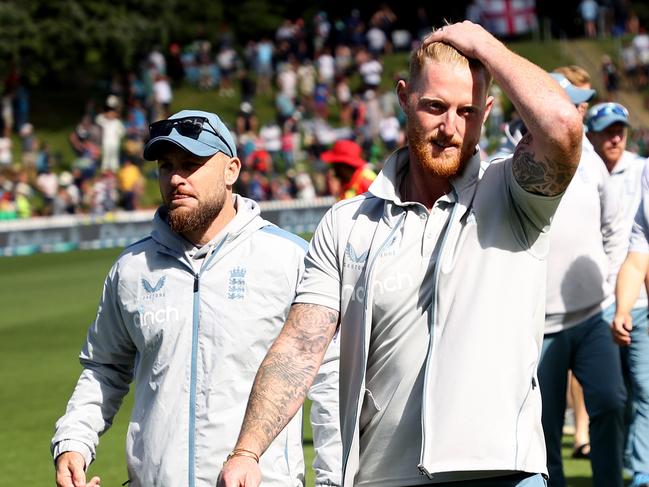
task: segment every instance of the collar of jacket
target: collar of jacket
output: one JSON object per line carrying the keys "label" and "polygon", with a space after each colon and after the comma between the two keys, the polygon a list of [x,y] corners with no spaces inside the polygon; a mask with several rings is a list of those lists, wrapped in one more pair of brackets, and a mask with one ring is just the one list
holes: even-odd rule
{"label": "collar of jacket", "polygon": [[159,207],[153,219],[153,228],[151,236],[162,248],[163,252],[181,258],[188,255],[189,251],[198,248],[192,258],[202,258],[204,254],[208,253],[210,248],[224,239],[226,244],[245,235],[253,232],[269,224],[260,217],[260,207],[256,202],[247,198],[234,194],[234,204],[236,211],[235,217],[209,242],[199,248],[187,239],[171,230],[167,221],[167,212],[164,206]]}
{"label": "collar of jacket", "polygon": [[[407,172],[407,167],[410,163],[408,146],[394,152],[385,163],[382,170],[368,190],[375,196],[391,203],[384,206],[384,218],[391,227],[403,210],[403,205],[397,192],[401,179]],[[455,200],[463,206],[470,206],[474,195],[477,181],[479,176],[481,163],[479,150],[477,149],[460,174],[450,180]]]}

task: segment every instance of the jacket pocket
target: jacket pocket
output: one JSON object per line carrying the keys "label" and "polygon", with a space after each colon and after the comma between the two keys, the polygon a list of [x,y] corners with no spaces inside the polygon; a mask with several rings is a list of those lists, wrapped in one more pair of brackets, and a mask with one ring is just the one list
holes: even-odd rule
{"label": "jacket pocket", "polygon": [[377,413],[381,411],[381,407],[377,403],[372,393],[369,389],[365,389],[364,396],[359,422],[359,427],[361,432],[363,431],[375,416]]}

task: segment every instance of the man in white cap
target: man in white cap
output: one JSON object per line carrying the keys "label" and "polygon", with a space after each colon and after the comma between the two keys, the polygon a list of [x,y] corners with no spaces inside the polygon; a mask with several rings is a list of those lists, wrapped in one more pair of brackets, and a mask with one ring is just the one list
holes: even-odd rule
{"label": "man in white cap", "polygon": [[[572,372],[583,388],[586,409],[590,418],[590,455],[594,487],[622,487],[623,420],[626,396],[619,353],[609,338],[608,325],[613,315],[615,275],[622,260],[626,247],[622,216],[619,210],[618,196],[610,182],[606,167],[584,136],[581,158],[576,174],[567,188],[552,224],[548,262],[544,339],[539,368],[539,381],[543,403],[542,419],[548,457],[549,487],[562,487],[566,485],[562,465],[561,449],[568,371]],[[595,90],[577,88],[562,73],[551,73],[583,115]]]}
{"label": "man in white cap", "polygon": [[[132,380],[135,384],[135,399],[127,436],[126,457],[130,486],[167,486],[214,487],[225,457],[234,446],[255,372],[286,316],[304,266],[305,241],[261,219],[258,204],[231,192],[241,167],[232,135],[216,114],[186,109],[150,126],[150,139],[144,148],[144,159],[158,161],[159,181],[163,202],[155,216],[151,235],[125,249],[107,275],[99,308],[80,355],[83,370],[64,416],[58,421],[52,444],[57,484],[62,487],[98,486],[99,476],[86,483],[85,471],[95,457],[99,436],[108,429]],[[314,401],[312,416],[317,459],[314,463],[318,485],[336,485],[340,480],[340,444],[337,414],[337,351],[335,342],[311,392]],[[262,461],[265,466],[264,487],[303,486],[302,422],[299,414],[281,433]],[[251,455],[240,449],[238,455]]]}
{"label": "man in white cap", "polygon": [[[649,486],[649,343],[647,311],[647,294],[643,285],[638,296],[636,287],[635,299],[630,299],[623,290],[624,286],[618,286],[616,293],[616,310],[612,325],[613,337],[616,343],[622,347],[622,358],[628,371],[631,386],[629,391],[633,411],[626,444],[625,459],[627,466],[633,473],[632,487]],[[602,103],[594,106],[588,111],[586,118],[589,139],[609,170],[612,183],[621,207],[624,223],[623,236],[628,244],[636,214],[640,205],[642,189],[642,172],[646,163],[646,159],[626,149],[628,133],[630,124],[628,109],[617,103]],[[636,254],[632,252],[624,265],[628,268],[643,253]]]}

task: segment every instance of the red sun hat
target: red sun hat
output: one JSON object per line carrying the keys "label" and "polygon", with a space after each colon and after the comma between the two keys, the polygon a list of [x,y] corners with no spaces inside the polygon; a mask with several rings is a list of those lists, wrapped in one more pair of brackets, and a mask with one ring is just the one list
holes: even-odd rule
{"label": "red sun hat", "polygon": [[334,144],[331,150],[323,152],[320,156],[321,160],[328,163],[343,163],[351,166],[355,168],[360,168],[368,163],[361,157],[362,149],[358,144],[350,140],[337,140]]}

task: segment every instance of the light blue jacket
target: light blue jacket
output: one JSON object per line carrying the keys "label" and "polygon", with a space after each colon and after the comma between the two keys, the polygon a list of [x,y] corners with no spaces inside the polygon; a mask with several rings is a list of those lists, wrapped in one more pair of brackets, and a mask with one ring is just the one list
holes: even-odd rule
{"label": "light blue jacket", "polygon": [[[83,370],[64,416],[58,421],[52,444],[53,456],[72,449],[83,454],[87,466],[94,458],[99,436],[110,426],[132,379],[135,383],[135,399],[127,436],[127,467],[132,486],[214,486],[226,456],[235,445],[252,383],[261,361],[284,323],[303,269],[306,242],[260,218],[257,203],[235,195],[236,217],[208,244],[198,249],[170,230],[159,210],[154,220],[154,229],[151,236],[125,249],[107,275],[96,319],[90,328],[80,356]],[[318,485],[337,485],[340,480],[340,442],[337,415],[337,343],[333,344],[312,390],[314,427],[315,465]],[[297,415],[262,456],[263,487],[303,486],[302,415]]]}

